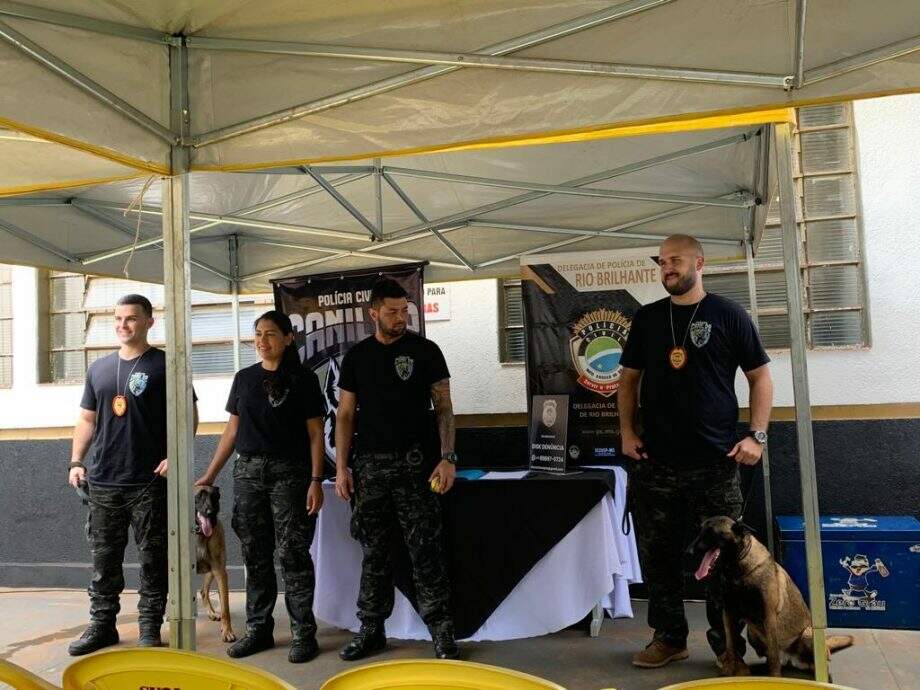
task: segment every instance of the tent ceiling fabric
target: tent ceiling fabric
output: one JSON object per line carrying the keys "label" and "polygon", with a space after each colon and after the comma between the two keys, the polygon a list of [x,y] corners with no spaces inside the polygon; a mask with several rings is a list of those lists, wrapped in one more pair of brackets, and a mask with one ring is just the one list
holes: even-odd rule
{"label": "tent ceiling fabric", "polygon": [[[768,197],[767,191],[755,189],[757,161],[769,124],[577,142],[393,157],[376,169],[372,159],[341,166],[317,166],[244,173],[193,173],[189,176],[194,287],[217,292],[230,291],[229,237],[240,239],[239,281],[242,292],[266,291],[270,278],[429,259],[428,276],[435,280],[515,275],[520,254],[545,248],[577,250],[655,244],[660,236],[684,230],[709,239],[709,255],[742,256],[741,242],[754,222],[755,197]],[[143,213],[125,211],[144,189],[144,179],[131,180],[0,199],[0,227],[4,260],[105,275],[121,276],[136,232],[139,241],[128,271],[133,279],[159,281],[162,276],[160,185],[152,184],[143,196]],[[382,241],[371,242],[372,230],[382,234]],[[335,198],[318,180],[337,192]]]}
{"label": "tent ceiling fabric", "polygon": [[[297,1],[139,0],[100,3],[93,0],[34,0],[28,3],[0,1],[0,126],[79,147],[104,159],[85,179],[110,178],[111,160],[140,170],[169,172],[169,44],[186,46],[189,56],[189,89],[193,169],[235,169],[371,157],[476,142],[490,142],[726,111],[749,111],[815,101],[910,91],[920,89],[920,19],[915,0],[631,0],[573,3],[556,0],[471,0],[451,3],[423,0],[402,3]],[[0,190],[42,186],[52,189],[73,176],[69,171],[17,166],[0,161]],[[804,32],[797,31],[804,6]]]}

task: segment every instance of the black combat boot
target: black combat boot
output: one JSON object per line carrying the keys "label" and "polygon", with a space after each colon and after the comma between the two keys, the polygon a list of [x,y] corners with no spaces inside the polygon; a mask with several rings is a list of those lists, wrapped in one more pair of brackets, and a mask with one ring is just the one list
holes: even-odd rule
{"label": "black combat boot", "polygon": [[119,636],[114,624],[109,624],[93,622],[89,625],[80,638],[69,644],[68,653],[72,656],[79,656],[91,653],[103,648],[117,644],[119,641]]}
{"label": "black combat boot", "polygon": [[455,640],[453,623],[450,621],[445,621],[428,627],[431,634],[434,647],[435,657],[439,659],[458,659],[460,652]]}
{"label": "black combat boot", "polygon": [[161,633],[161,623],[157,623],[148,621],[141,621],[139,624],[139,630],[138,647],[158,647],[162,646]]}
{"label": "black combat boot", "polygon": [[274,640],[271,632],[263,632],[248,630],[243,638],[232,645],[227,649],[227,654],[232,658],[242,658],[274,647]]}
{"label": "black combat boot", "polygon": [[289,663],[305,663],[310,661],[317,656],[319,649],[315,636],[307,637],[295,637],[292,639],[288,657]]}
{"label": "black combat boot", "polygon": [[382,650],[386,647],[386,636],[383,622],[375,622],[363,621],[359,631],[340,653],[340,658],[346,661],[358,660],[374,652]]}

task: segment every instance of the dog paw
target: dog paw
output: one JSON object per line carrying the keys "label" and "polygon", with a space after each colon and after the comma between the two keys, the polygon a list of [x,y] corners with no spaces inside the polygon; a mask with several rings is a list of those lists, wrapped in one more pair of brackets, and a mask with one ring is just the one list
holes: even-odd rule
{"label": "dog paw", "polygon": [[222,630],[221,637],[222,641],[226,643],[234,642],[237,639],[234,632],[232,630]]}
{"label": "dog paw", "polygon": [[208,617],[210,621],[219,621],[221,617],[220,618],[220,614],[213,612],[208,612]]}
{"label": "dog paw", "polygon": [[744,661],[738,661],[735,666],[734,671],[734,676],[750,676],[751,674],[750,669]]}

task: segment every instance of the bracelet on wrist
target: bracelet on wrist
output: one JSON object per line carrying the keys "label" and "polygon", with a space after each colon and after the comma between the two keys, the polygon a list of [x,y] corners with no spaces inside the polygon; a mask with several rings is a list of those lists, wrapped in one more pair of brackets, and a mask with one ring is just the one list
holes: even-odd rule
{"label": "bracelet on wrist", "polygon": [[315,476],[311,477],[311,482],[320,482],[320,483],[324,481],[324,477],[320,476]]}
{"label": "bracelet on wrist", "polygon": [[69,464],[69,469],[78,468],[82,468],[80,469],[86,470],[86,467],[82,461],[74,461],[72,460]]}

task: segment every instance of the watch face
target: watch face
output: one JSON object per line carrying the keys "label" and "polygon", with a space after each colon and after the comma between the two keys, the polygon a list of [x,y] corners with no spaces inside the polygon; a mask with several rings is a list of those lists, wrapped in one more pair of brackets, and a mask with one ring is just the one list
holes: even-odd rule
{"label": "watch face", "polygon": [[767,440],[767,436],[766,432],[760,431],[756,431],[752,433],[752,434],[755,439],[761,444],[765,444]]}

